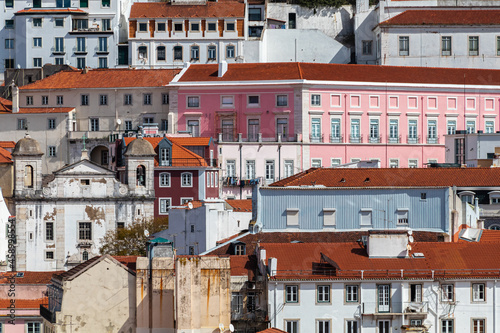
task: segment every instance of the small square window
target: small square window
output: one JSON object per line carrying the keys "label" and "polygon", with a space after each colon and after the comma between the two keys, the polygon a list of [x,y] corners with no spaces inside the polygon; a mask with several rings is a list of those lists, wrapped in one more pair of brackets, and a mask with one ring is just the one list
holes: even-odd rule
{"label": "small square window", "polygon": [[124,229],[125,225],[125,223],[123,222],[117,222],[117,229]]}
{"label": "small square window", "polygon": [[139,23],[139,32],[147,32],[148,28],[147,30],[147,23]]}
{"label": "small square window", "polygon": [[21,118],[17,120],[17,129],[20,130],[27,130],[28,128],[27,124],[27,120],[25,118]]}
{"label": "small square window", "polygon": [[362,41],[362,54],[365,55],[371,55],[372,53],[372,41],[370,40],[364,40],[366,41]]}
{"label": "small square window", "polygon": [[191,23],[191,31],[199,32],[198,31],[200,30],[200,26],[199,23]]}
{"label": "small square window", "polygon": [[166,30],[166,23],[157,23],[157,31],[165,32]]}
{"label": "small square window", "polygon": [[285,302],[288,303],[298,303],[298,286],[296,285],[286,285],[285,288],[285,294],[286,292],[285,298]]}
{"label": "small square window", "polygon": [[[54,252],[52,251],[46,251],[45,254],[45,259],[48,260],[53,260],[54,258]],[[34,331],[32,332],[40,332],[38,331],[32,330]]]}
{"label": "small square window", "polygon": [[14,20],[10,19],[9,20],[5,20],[5,28],[8,29],[13,29],[14,27]]}
{"label": "small square window", "polygon": [[208,31],[216,31],[216,23],[208,23],[207,28]]}
{"label": "small square window", "polygon": [[226,26],[226,30],[229,31],[235,31],[235,24],[233,23],[227,23]]}
{"label": "small square window", "polygon": [[33,26],[36,27],[42,27],[42,18],[33,18]]}
{"label": "small square window", "polygon": [[321,106],[321,95],[317,94],[312,94],[311,97],[311,105],[314,106]]}
{"label": "small square window", "polygon": [[426,194],[427,193],[423,192],[421,194],[421,200],[426,200]]}
{"label": "small square window", "polygon": [[321,285],[317,286],[317,302],[320,303],[329,303],[330,301],[330,286],[328,285]]}
{"label": "small square window", "polygon": [[188,107],[191,108],[196,108],[200,106],[199,96],[189,96],[187,97],[188,101]]}
{"label": "small square window", "polygon": [[359,298],[358,285],[346,285],[345,289],[345,293],[346,295],[345,299],[347,303],[355,303],[359,302]]}
{"label": "small square window", "polygon": [[37,68],[41,68],[42,66],[42,58],[33,58],[33,67]]}
{"label": "small square window", "polygon": [[62,18],[56,18],[55,21],[55,27],[64,27],[64,19]]}
{"label": "small square window", "polygon": [[14,39],[5,39],[5,49],[14,49]]}
{"label": "small square window", "polygon": [[256,106],[254,105],[259,105],[259,96],[257,95],[255,96],[248,96],[248,104],[251,105]]}
{"label": "small square window", "polygon": [[288,96],[286,95],[277,95],[276,98],[276,105],[281,107],[285,107],[288,106]]}
{"label": "small square window", "polygon": [[181,23],[175,23],[174,26],[174,31],[177,32],[182,32],[183,30],[183,24]]}
{"label": "small square window", "polygon": [[234,97],[232,96],[222,96],[221,99],[221,103],[222,107],[230,107],[234,106]]}

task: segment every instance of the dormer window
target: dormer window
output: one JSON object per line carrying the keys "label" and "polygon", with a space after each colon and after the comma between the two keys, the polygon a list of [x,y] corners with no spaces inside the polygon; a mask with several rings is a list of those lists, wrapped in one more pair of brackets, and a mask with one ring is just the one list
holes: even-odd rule
{"label": "dormer window", "polygon": [[234,244],[234,255],[246,255],[246,245],[243,243],[236,243],[238,244]]}
{"label": "dormer window", "polygon": [[488,193],[490,201],[490,204],[500,204],[500,191],[493,191]]}
{"label": "dormer window", "polygon": [[464,191],[459,193],[459,196],[462,202],[467,202],[465,203],[473,204],[474,202],[475,193],[471,191]]}
{"label": "dormer window", "polygon": [[168,148],[161,148],[160,151],[160,166],[169,166],[171,165],[170,160],[170,149]]}

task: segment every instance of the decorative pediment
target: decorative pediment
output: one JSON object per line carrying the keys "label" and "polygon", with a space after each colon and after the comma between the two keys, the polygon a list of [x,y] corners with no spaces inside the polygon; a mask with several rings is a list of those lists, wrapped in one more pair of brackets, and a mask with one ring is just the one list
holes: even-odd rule
{"label": "decorative pediment", "polygon": [[67,175],[83,175],[90,176],[88,175],[103,176],[110,176],[114,177],[114,172],[106,168],[86,159],[74,163],[66,166],[54,172],[54,174],[58,176]]}

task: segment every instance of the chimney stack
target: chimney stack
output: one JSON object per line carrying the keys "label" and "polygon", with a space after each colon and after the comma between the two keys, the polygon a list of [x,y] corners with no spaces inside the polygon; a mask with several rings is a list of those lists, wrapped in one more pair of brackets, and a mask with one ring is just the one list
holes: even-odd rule
{"label": "chimney stack", "polygon": [[228,65],[226,61],[220,61],[218,65],[218,77],[223,77],[225,73],[226,73],[228,69]]}
{"label": "chimney stack", "polygon": [[12,112],[14,113],[18,113],[19,111],[19,87],[12,81],[11,87],[12,93]]}

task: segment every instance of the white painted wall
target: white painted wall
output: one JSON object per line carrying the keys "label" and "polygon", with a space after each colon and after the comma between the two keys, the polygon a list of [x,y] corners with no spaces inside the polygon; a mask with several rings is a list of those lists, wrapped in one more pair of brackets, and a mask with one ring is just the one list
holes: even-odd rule
{"label": "white painted wall", "polygon": [[[0,264],[4,264],[8,265],[8,263],[6,262],[8,254],[8,246],[9,234],[7,233],[8,219],[11,214],[9,212],[1,191],[0,192]],[[4,267],[6,268],[9,266],[0,266],[0,272]],[[9,270],[11,269],[6,269]]]}

